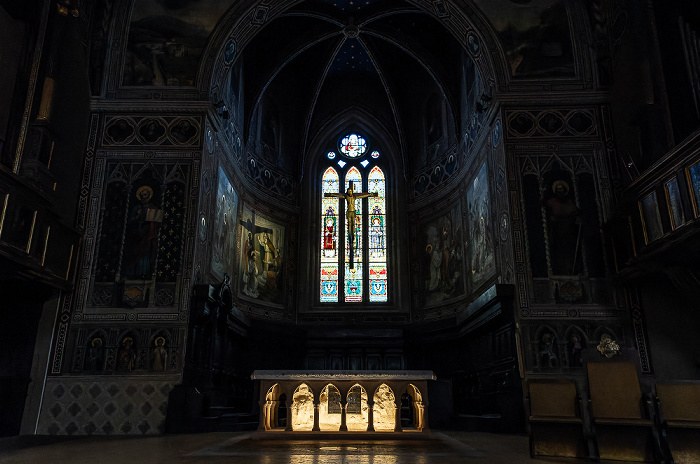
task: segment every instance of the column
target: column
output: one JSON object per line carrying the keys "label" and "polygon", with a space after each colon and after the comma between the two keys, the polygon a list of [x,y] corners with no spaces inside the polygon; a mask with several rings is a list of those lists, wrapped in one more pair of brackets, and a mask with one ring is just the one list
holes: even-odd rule
{"label": "column", "polygon": [[422,401],[415,401],[414,404],[414,426],[418,431],[422,431],[424,424],[424,405]]}
{"label": "column", "polygon": [[320,401],[315,398],[314,399],[314,422],[313,426],[312,431],[320,431],[319,419],[320,411]]}
{"label": "column", "polygon": [[348,432],[347,423],[346,411],[347,407],[347,401],[341,401],[341,422],[340,426],[339,431],[344,432]]}
{"label": "column", "polygon": [[286,410],[286,422],[285,431],[289,431],[289,432],[293,431],[292,424],[292,408],[293,400],[291,397],[287,397],[285,402]]}
{"label": "column", "polygon": [[373,423],[373,409],[374,403],[373,399],[368,399],[367,403],[368,407],[368,422],[367,431],[369,432],[373,432],[375,431]]}
{"label": "column", "polygon": [[401,398],[395,396],[395,427],[394,431],[397,432],[402,432],[403,430],[401,424]]}
{"label": "column", "polygon": [[[268,407],[267,401],[259,401],[259,407],[260,413],[258,431],[264,431],[269,429],[267,427],[268,423],[268,418],[269,416],[268,411]],[[262,393],[262,388],[261,391]]]}
{"label": "column", "polygon": [[[422,431],[428,432],[427,431],[429,430],[428,417],[428,404],[429,404],[427,400],[422,401]],[[425,389],[426,393],[427,393],[427,388]]]}
{"label": "column", "polygon": [[268,401],[266,408],[267,422],[266,426],[268,430],[276,428],[278,424],[279,401]]}

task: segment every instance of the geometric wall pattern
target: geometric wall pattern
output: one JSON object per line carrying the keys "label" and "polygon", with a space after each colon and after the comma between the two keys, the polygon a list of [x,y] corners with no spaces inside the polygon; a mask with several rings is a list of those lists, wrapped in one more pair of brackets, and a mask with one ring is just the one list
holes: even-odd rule
{"label": "geometric wall pattern", "polygon": [[106,379],[103,375],[87,378],[62,378],[52,377],[47,378],[41,414],[37,434],[44,435],[129,435],[163,434],[169,394],[175,384],[180,382],[179,376],[170,381],[139,379]]}

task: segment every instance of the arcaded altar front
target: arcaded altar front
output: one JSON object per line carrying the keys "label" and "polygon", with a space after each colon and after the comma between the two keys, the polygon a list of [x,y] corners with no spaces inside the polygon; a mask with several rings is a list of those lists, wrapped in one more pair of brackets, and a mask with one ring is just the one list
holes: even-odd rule
{"label": "arcaded altar front", "polygon": [[260,382],[260,416],[259,431],[358,432],[428,432],[427,407],[428,380],[436,380],[432,371],[283,371],[259,370],[254,372],[251,378]]}

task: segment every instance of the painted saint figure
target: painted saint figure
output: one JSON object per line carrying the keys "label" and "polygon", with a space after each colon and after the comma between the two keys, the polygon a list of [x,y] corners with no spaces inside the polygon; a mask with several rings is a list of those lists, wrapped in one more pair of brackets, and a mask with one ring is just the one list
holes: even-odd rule
{"label": "painted saint figure", "polygon": [[255,260],[257,252],[256,252],[252,233],[248,232],[248,238],[245,243],[244,250],[245,268],[244,281],[245,285],[243,292],[248,295],[254,297],[258,297],[257,286],[257,280],[256,276],[257,272]]}
{"label": "painted saint figure", "polygon": [[274,246],[267,233],[268,232],[264,232],[262,237],[257,237],[260,245],[260,254],[262,258],[262,264],[265,272],[268,272],[270,269],[270,264],[273,263],[274,253],[275,251]]}
{"label": "painted saint figure", "polygon": [[354,252],[353,248],[355,241],[355,235],[357,215],[355,203],[355,200],[370,197],[375,197],[379,195],[375,192],[371,193],[354,193],[354,183],[350,182],[345,194],[337,193],[325,193],[324,197],[334,197],[346,199],[346,213],[348,232],[348,241],[350,244],[350,268],[354,269]]}
{"label": "painted saint figure", "polygon": [[165,371],[167,367],[167,350],[165,346],[165,338],[162,336],[160,336],[155,339],[154,343],[154,347],[151,354],[151,367],[153,371]]}
{"label": "painted saint figure", "polygon": [[335,218],[336,214],[332,207],[330,207],[326,210],[326,214],[324,224],[324,243],[323,247],[325,251],[325,257],[331,257],[335,256],[336,245],[335,236]]}
{"label": "painted saint figure", "polygon": [[372,258],[379,258],[383,257],[384,251],[384,244],[383,242],[384,236],[383,217],[381,208],[379,206],[375,206],[372,211],[372,217],[370,223],[370,247]]}
{"label": "painted saint figure", "polygon": [[582,354],[583,350],[586,346],[585,341],[582,341],[582,337],[574,332],[568,344],[567,348],[569,352],[569,367],[582,367],[583,364],[582,359]]}
{"label": "painted saint figure", "polygon": [[563,180],[555,180],[552,185],[552,194],[547,198],[543,198],[542,202],[547,211],[548,234],[552,275],[575,275],[581,271],[580,260],[581,256],[580,239],[581,214],[575,200],[571,194],[569,184]]}
{"label": "painted saint figure", "polygon": [[92,371],[98,371],[102,369],[103,361],[103,341],[101,337],[96,337],[91,340],[85,364],[85,370]]}
{"label": "painted saint figure", "polygon": [[556,341],[552,334],[548,332],[544,332],[540,341],[539,346],[540,366],[547,368],[554,368],[558,367],[558,360],[557,356],[554,352]]}
{"label": "painted saint figure", "polygon": [[125,249],[125,260],[124,275],[128,278],[149,280],[152,276],[156,255],[158,234],[163,218],[163,211],[151,202],[153,191],[151,187],[144,185],[137,189],[136,194],[137,202],[130,212],[127,225],[128,230],[127,241]]}
{"label": "painted saint figure", "polygon": [[134,346],[134,341],[132,337],[125,337],[122,341],[121,347],[118,352],[117,361],[117,370],[122,371],[132,371],[136,366],[136,352]]}

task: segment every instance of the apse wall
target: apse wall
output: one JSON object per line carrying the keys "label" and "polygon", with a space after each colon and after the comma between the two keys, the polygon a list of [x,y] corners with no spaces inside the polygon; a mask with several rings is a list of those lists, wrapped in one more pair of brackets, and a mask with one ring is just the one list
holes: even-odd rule
{"label": "apse wall", "polygon": [[[276,169],[264,140],[249,140],[243,124],[242,77],[246,71],[234,65],[242,37],[250,36],[279,6],[264,4],[233,7],[223,19],[242,18],[235,39],[223,27],[183,28],[191,37],[160,49],[172,60],[158,64],[141,35],[129,36],[132,31],[157,27],[145,14],[129,17],[129,8],[114,9],[113,43],[92,109],[78,204],[86,226],[75,291],[60,307],[44,391],[29,399],[41,405],[37,434],[135,434],[163,432],[169,393],[183,378],[189,320],[212,309],[202,301],[216,300],[214,289],[231,291],[233,306],[226,315],[244,338],[250,320],[291,327],[298,322],[300,289],[310,285],[299,277],[301,240],[308,240],[301,182],[285,169]],[[515,48],[502,47],[487,25],[487,17],[471,6],[466,11],[437,9],[433,14],[459,35],[483,78],[465,86],[459,141],[436,154],[434,161],[410,171],[401,205],[406,207],[404,289],[408,296],[403,319],[370,321],[381,326],[409,325],[418,335],[431,337],[431,360],[466,392],[472,385],[487,385],[495,392],[505,379],[515,384],[529,376],[584,378],[580,352],[593,349],[606,333],[626,347],[637,346],[642,373],[650,373],[641,314],[630,291],[611,287],[610,245],[603,227],[613,211],[616,174],[609,161],[617,156],[608,107],[598,93],[591,56],[564,54],[540,67],[534,47],[526,57],[514,56]],[[268,233],[277,264],[264,277],[265,292],[249,284],[252,272],[245,253],[252,247],[250,234]],[[570,19],[564,34],[588,34],[588,13],[581,8],[562,9],[565,2],[557,2],[555,23],[563,11]],[[363,324],[355,314],[341,314],[336,324]],[[446,351],[461,354],[442,362]],[[208,43],[201,36],[202,29],[212,34]],[[500,353],[491,358],[479,358],[485,353]],[[514,67],[527,57],[528,66]]]}

